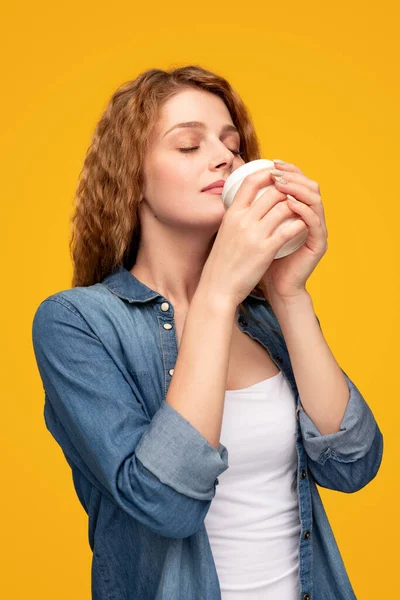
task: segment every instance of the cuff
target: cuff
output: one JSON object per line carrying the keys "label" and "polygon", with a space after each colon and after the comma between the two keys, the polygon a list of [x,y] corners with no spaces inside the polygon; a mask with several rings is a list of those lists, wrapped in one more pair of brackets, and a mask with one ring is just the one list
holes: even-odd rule
{"label": "cuff", "polygon": [[340,425],[340,431],[332,434],[322,435],[311,419],[306,413],[300,403],[299,419],[305,450],[311,459],[322,464],[330,457],[337,458],[342,462],[353,462],[366,455],[372,444],[376,433],[377,423],[371,410],[356,386],[342,369],[346,379],[350,393],[348,404],[342,421]]}
{"label": "cuff", "polygon": [[161,482],[190,497],[201,500],[211,500],[214,496],[217,477],[228,468],[228,452],[226,447],[220,443],[218,449],[211,445],[208,441],[185,417],[164,400],[161,406],[152,419],[149,426],[136,447],[135,453],[140,462],[156,476]]}

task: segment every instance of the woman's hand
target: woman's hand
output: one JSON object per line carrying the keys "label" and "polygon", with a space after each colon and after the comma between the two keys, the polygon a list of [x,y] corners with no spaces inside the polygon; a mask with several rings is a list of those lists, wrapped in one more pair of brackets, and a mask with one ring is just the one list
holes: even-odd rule
{"label": "woman's hand", "polygon": [[[310,179],[295,165],[288,163],[277,163],[274,160],[275,168],[285,172],[281,177],[273,176],[275,186],[280,191],[294,198],[297,202],[288,202],[295,215],[302,218],[308,227],[308,235],[304,244],[293,253],[285,257],[273,260],[262,279],[269,299],[290,299],[304,292],[307,280],[327,250],[327,231],[323,207],[318,183]],[[279,181],[280,177],[289,182],[285,184]]]}

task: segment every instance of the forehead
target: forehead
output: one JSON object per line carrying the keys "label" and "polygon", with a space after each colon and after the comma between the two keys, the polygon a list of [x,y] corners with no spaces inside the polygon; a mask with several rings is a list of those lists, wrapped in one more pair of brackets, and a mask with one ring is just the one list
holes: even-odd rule
{"label": "forehead", "polygon": [[226,124],[233,124],[231,116],[227,107],[221,98],[212,93],[200,90],[194,90],[190,89],[181,91],[169,99],[160,109],[160,114],[156,129],[159,136],[163,137],[166,132],[177,123],[199,121],[203,122],[207,128],[212,128],[219,129]]}

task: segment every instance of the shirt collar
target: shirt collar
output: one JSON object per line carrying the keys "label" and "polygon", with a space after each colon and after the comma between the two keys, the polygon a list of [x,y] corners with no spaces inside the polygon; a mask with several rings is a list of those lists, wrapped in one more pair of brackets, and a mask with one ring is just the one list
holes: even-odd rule
{"label": "shirt collar", "polygon": [[[151,289],[140,281],[128,270],[122,265],[117,267],[100,282],[104,286],[108,288],[113,293],[123,299],[127,300],[132,303],[135,302],[142,303],[150,301],[158,297],[167,300],[161,294]],[[247,296],[258,300],[268,302],[263,295],[253,292]]]}

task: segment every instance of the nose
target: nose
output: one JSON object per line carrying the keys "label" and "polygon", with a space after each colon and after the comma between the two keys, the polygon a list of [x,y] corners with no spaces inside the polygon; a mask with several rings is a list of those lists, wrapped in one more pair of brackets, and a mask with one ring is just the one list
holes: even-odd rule
{"label": "nose", "polygon": [[223,147],[218,151],[216,151],[216,157],[211,162],[211,168],[215,169],[219,169],[222,167],[226,167],[229,173],[236,155],[231,152],[223,143],[222,145]]}

